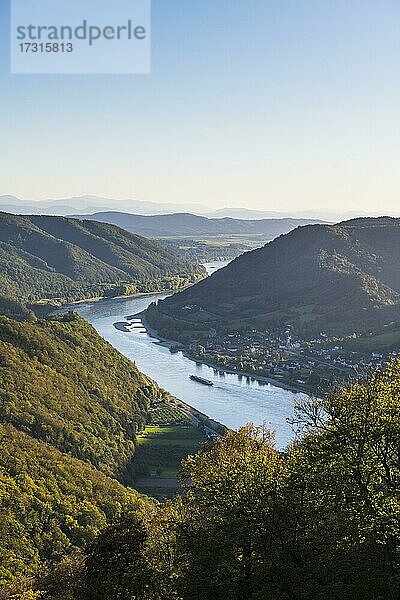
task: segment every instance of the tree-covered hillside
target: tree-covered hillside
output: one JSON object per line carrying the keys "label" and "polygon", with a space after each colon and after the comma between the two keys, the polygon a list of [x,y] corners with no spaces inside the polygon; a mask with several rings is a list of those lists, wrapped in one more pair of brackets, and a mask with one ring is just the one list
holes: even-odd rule
{"label": "tree-covered hillside", "polygon": [[204,274],[203,267],[187,261],[154,242],[131,234],[115,226],[89,221],[81,221],[59,217],[37,216],[22,216],[0,213],[0,290],[2,296],[27,301],[58,298],[69,301],[120,291],[124,292],[123,286],[131,286],[133,291],[156,291],[164,280],[179,277],[182,284],[194,281]]}
{"label": "tree-covered hillside", "polygon": [[229,325],[262,329],[277,324],[291,324],[311,335],[325,330],[332,333],[364,332],[400,319],[400,219],[381,218],[349,221],[334,226],[320,225],[302,227],[273,241],[262,248],[241,256],[206,280],[160,303],[160,323],[165,315],[173,317],[179,328],[189,331],[200,323],[203,329]]}
{"label": "tree-covered hillside", "polygon": [[118,476],[132,457],[137,432],[143,429],[150,403],[157,394],[157,388],[153,382],[140,373],[132,363],[101,338],[85,320],[74,313],[34,323],[19,322],[0,316],[0,422],[7,423],[35,438],[47,442],[62,451],[90,463],[107,474]]}
{"label": "tree-covered hillside", "polygon": [[160,394],[156,385],[137,370],[136,366],[103,340],[85,320],[72,312],[55,318],[33,322],[17,321],[4,316],[0,317],[0,598],[2,586],[36,574],[47,565],[55,563],[75,549],[84,547],[108,524],[116,520],[125,512],[147,510],[150,504],[117,481],[133,484],[131,463],[135,453],[137,433],[143,430],[150,403]]}
{"label": "tree-covered hillside", "polygon": [[60,452],[50,445],[35,439],[9,425],[0,425],[0,597],[19,598],[10,591],[24,586],[24,579],[38,575],[46,565],[55,564],[68,554],[91,543],[105,526],[119,519],[126,512],[150,510],[150,503],[142,498],[132,489],[128,489],[95,469],[91,465]]}

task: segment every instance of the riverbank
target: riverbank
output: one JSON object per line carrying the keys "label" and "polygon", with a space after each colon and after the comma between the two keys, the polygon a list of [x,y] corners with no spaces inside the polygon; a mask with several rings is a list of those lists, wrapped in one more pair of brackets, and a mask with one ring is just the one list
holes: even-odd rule
{"label": "riverbank", "polygon": [[218,421],[212,419],[207,415],[201,412],[195,408],[191,406],[185,402],[171,395],[171,399],[183,409],[187,414],[193,424],[197,426],[201,426],[204,430],[207,436],[215,436],[219,437],[224,435],[229,429],[228,427]]}
{"label": "riverbank", "polygon": [[[186,348],[182,347],[181,352],[185,357],[199,365],[204,365],[223,373],[235,375],[261,382],[262,383],[269,384],[294,393],[305,393],[309,395],[310,391],[299,386],[288,384],[277,379],[227,368],[211,362],[210,361],[202,360],[190,354]],[[179,342],[163,338],[147,321],[145,311],[134,315],[126,317],[127,321],[131,321],[134,319],[140,319],[149,336],[156,339],[162,345],[171,349],[172,348],[180,346]]]}
{"label": "riverbank", "polygon": [[151,296],[169,296],[182,291],[191,286],[184,286],[174,290],[168,289],[160,290],[156,290],[148,292],[140,292],[133,294],[113,296],[109,297],[103,296],[83,298],[79,300],[68,302],[60,302],[59,306],[51,304],[51,300],[44,299],[29,305],[29,306],[36,314],[40,313],[40,316],[50,315],[57,312],[71,310],[87,303],[96,303],[100,304],[104,302],[132,300]]}
{"label": "riverbank", "polygon": [[[207,433],[212,434],[223,435],[227,432],[229,428],[223,424],[211,418],[197,409],[180,399],[173,396],[170,397],[185,410],[190,416],[193,423],[203,425]],[[149,336],[157,340],[157,343],[171,349],[176,345],[173,341],[161,338],[147,323],[142,313],[138,313],[138,314],[126,317],[126,323],[132,322],[135,319],[140,319],[143,326]],[[118,322],[113,324],[118,331],[130,332],[130,329],[122,322]],[[193,359],[183,352],[184,355],[191,360]]]}
{"label": "riverbank", "polygon": [[[89,303],[99,303],[113,301],[120,301],[139,298],[150,296],[163,295],[171,295],[176,292],[170,290],[160,290],[162,291],[141,292],[134,294],[109,297],[102,296],[102,297],[87,298],[80,300],[72,302],[67,303],[60,306],[59,309],[66,309],[75,307],[84,304]],[[177,292],[182,291],[187,288],[180,288]]]}
{"label": "riverbank", "polygon": [[294,393],[308,393],[305,389],[288,384],[276,379],[251,373],[244,372],[226,368],[214,363],[202,360],[201,362],[197,357],[192,356],[184,350],[183,352],[184,356],[185,356],[194,362],[207,366],[216,370],[224,373],[236,375],[240,377],[248,378],[262,383],[269,384]]}
{"label": "riverbank", "polygon": [[[190,284],[189,286],[183,286],[174,290],[168,289],[146,292],[139,292],[135,294],[122,295],[109,297],[105,296],[92,297],[62,304],[58,307],[54,308],[54,312],[58,310],[65,310],[87,303],[98,303],[112,301],[121,301],[151,296],[155,296],[172,295],[182,291],[194,284]],[[227,260],[206,262],[202,263],[209,276],[222,267],[229,263],[230,259],[225,259]],[[39,307],[41,302],[52,302],[47,300],[43,300],[36,303]],[[221,265],[218,265],[219,262],[225,263]]]}

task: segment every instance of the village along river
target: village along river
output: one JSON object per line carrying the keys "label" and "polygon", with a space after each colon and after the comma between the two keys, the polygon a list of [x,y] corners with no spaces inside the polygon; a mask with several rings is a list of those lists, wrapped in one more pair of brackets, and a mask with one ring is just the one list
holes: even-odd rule
{"label": "village along river", "polygon": [[[286,421],[293,414],[294,403],[301,398],[303,394],[298,394],[267,383],[262,383],[248,377],[224,373],[207,366],[198,364],[179,353],[173,354],[154,338],[149,336],[138,321],[131,330],[123,331],[116,329],[115,324],[123,322],[129,317],[143,311],[150,303],[166,296],[158,294],[133,298],[124,298],[98,302],[90,302],[74,306],[74,310],[78,312],[93,325],[100,335],[108,341],[124,355],[135,362],[139,369],[157,382],[161,387],[188,404],[227,426],[235,429],[249,422],[260,425],[265,421],[269,428],[275,431],[278,447],[283,448],[293,437],[291,426]],[[213,381],[214,387],[208,387],[189,379],[193,374]],[[215,262],[204,265],[210,274],[227,263]]]}

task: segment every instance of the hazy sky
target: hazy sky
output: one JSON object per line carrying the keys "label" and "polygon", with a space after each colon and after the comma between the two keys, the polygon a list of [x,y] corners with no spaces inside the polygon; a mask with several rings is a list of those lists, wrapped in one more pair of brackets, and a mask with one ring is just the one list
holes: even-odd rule
{"label": "hazy sky", "polygon": [[244,206],[267,210],[332,209],[400,212],[400,0],[153,0],[153,74],[146,76],[15,76],[9,75],[8,0],[0,0],[1,12],[0,83],[0,194],[12,194],[28,198],[64,197],[85,194],[183,203],[195,202],[215,207]]}

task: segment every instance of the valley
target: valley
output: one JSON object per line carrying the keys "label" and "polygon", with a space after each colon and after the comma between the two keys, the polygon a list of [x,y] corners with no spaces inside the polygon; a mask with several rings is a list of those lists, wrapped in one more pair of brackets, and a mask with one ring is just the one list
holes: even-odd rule
{"label": "valley", "polygon": [[[157,382],[161,388],[167,390],[170,394],[218,422],[235,429],[251,421],[259,424],[266,422],[276,433],[278,446],[282,448],[292,439],[293,433],[286,419],[292,415],[295,402],[303,398],[303,394],[294,392],[279,386],[279,382],[258,381],[255,377],[225,372],[223,367],[209,367],[200,359],[196,362],[180,351],[170,352],[170,344],[161,342],[143,327],[139,317],[133,316],[145,311],[148,305],[166,296],[158,295],[79,304],[74,309],[96,329],[98,333],[128,358],[134,361],[140,370]],[[211,388],[200,385],[189,378],[194,374],[213,381],[215,387]],[[115,327],[118,323],[125,323],[125,328]],[[217,268],[215,264],[209,266]]]}
{"label": "valley", "polygon": [[[179,537],[186,518],[191,527],[201,528],[209,509],[202,504],[209,494],[221,514],[225,502],[239,511],[234,517],[235,529],[245,507],[264,506],[265,481],[277,482],[295,498],[300,485],[286,482],[286,471],[326,497],[318,478],[325,465],[324,449],[316,470],[313,466],[327,427],[320,414],[330,414],[335,421],[342,400],[358,417],[372,385],[379,415],[386,397],[395,394],[399,333],[396,272],[382,238],[396,238],[398,224],[381,220],[333,227],[306,226],[235,259],[198,264],[193,253],[187,261],[175,251],[111,226],[70,220],[6,219],[2,231],[3,244],[27,261],[42,254],[43,239],[67,252],[62,262],[57,252],[44,257],[37,273],[24,266],[31,279],[31,299],[43,289],[43,273],[52,263],[55,287],[67,270],[79,303],[59,307],[42,318],[35,302],[26,303],[15,291],[1,301],[0,336],[0,485],[4,532],[0,531],[0,590],[17,600],[39,599],[43,590],[51,600],[82,600],[93,587],[93,561],[101,561],[95,569],[95,581],[107,580],[114,590],[129,585],[108,574],[110,552],[115,552],[115,565],[128,558],[126,539],[143,534],[144,567],[151,570],[156,553],[166,583],[175,595],[175,581],[163,557],[171,546],[176,553],[173,558],[183,569],[179,549],[190,546],[190,536]],[[164,275],[157,279],[113,280],[117,262],[130,277],[142,260]],[[283,280],[272,273],[270,252],[278,245]],[[306,255],[290,254],[291,239],[305,236],[301,248],[313,247]],[[89,290],[101,290],[106,270],[110,275],[109,286],[92,301],[84,299]],[[176,585],[191,590],[190,576],[183,570]],[[299,260],[303,268],[303,282],[293,277]],[[360,305],[368,326],[358,330]],[[93,287],[79,288],[79,283],[90,274]],[[67,301],[68,294],[49,303],[52,308]],[[219,539],[208,533],[204,541],[214,546]],[[160,585],[158,565],[154,588],[156,598]],[[190,240],[177,241],[183,254]],[[25,278],[11,280],[18,285],[27,285]],[[11,276],[3,261],[0,273]],[[338,485],[342,466],[331,485]],[[348,442],[335,459],[338,465]],[[322,302],[312,300],[322,290]],[[251,482],[251,502],[245,499]],[[90,260],[84,246],[91,243]],[[305,438],[301,426],[312,431]],[[280,501],[270,509],[280,512]],[[369,228],[368,246],[363,228]],[[387,562],[381,556],[376,569]],[[312,499],[308,499],[311,515],[314,510]],[[315,230],[322,236],[315,244]],[[310,279],[317,288],[310,292]],[[328,482],[331,471],[322,476]],[[347,301],[347,311],[339,312]],[[248,535],[248,525],[240,535]],[[283,536],[291,538],[291,528]]]}

